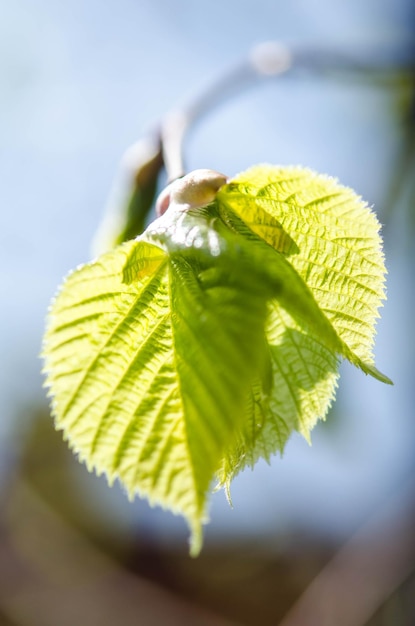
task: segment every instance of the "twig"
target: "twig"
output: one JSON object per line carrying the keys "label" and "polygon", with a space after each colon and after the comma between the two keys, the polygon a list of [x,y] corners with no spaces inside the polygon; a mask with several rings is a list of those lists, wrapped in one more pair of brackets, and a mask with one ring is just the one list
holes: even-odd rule
{"label": "twig", "polygon": [[360,54],[352,54],[337,50],[333,50],[316,47],[289,47],[281,42],[271,41],[256,45],[245,59],[227,70],[188,105],[167,114],[161,125],[161,137],[163,156],[169,183],[187,173],[184,164],[183,149],[186,133],[203,116],[225,100],[248,87],[255,86],[262,78],[273,78],[295,71],[316,74],[330,74],[351,75],[384,83],[396,82],[405,77],[412,79],[415,74],[415,51],[410,47],[397,50],[372,49]]}
{"label": "twig", "polygon": [[275,42],[268,42],[254,47],[249,56],[240,63],[227,70],[203,92],[192,101],[188,105],[167,114],[161,125],[161,138],[163,150],[163,156],[169,183],[186,173],[183,156],[183,148],[185,136],[188,131],[200,118],[222,102],[245,88],[255,85],[258,79],[279,75],[288,71],[291,66],[291,55],[289,50],[285,45]]}

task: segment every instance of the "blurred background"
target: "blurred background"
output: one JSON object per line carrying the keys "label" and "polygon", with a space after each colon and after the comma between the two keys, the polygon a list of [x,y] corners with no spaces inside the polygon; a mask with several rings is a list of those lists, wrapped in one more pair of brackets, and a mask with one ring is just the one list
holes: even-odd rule
{"label": "blurred background", "polygon": [[[2,303],[0,310],[0,626],[84,626],[176,624],[320,626],[409,626],[415,622],[415,466],[413,286],[415,218],[414,101],[414,4],[409,0],[226,0],[206,4],[188,0],[62,0],[0,0],[0,268]],[[156,125],[168,110],[191,101],[248,54],[253,45],[276,39],[297,50],[320,51],[320,66],[335,50],[369,62],[370,68],[336,67],[330,71],[298,70],[283,76],[255,81],[210,111],[189,133],[185,146],[186,168],[208,167],[233,175],[255,163],[300,164],[339,178],[373,205],[383,226],[388,273],[388,296],[377,331],[376,365],[396,382],[394,387],[386,386],[343,364],[337,400],[326,421],[316,427],[311,448],[300,436],[292,438],[283,457],[241,474],[232,485],[234,509],[230,509],[222,492],[213,494],[203,552],[196,561],[188,556],[187,531],[184,521],[138,500],[130,504],[120,486],[110,488],[80,465],[54,430],[42,384],[40,352],[46,307],[65,273],[90,258],[90,244],[106,206],[114,176],[125,149]]]}

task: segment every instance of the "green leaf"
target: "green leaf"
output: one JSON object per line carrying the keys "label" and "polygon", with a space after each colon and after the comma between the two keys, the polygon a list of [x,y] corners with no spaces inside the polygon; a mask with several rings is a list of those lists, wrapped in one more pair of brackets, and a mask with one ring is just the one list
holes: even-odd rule
{"label": "green leaf", "polygon": [[[375,216],[353,191],[342,186],[332,179],[301,168],[281,168],[270,166],[256,166],[241,174],[219,190],[217,197],[221,217],[230,228],[253,241],[258,238],[283,255],[294,273],[301,279],[304,289],[298,284],[298,297],[277,298],[272,302],[267,329],[272,365],[272,394],[263,396],[255,415],[251,412],[245,429],[240,434],[233,448],[225,459],[218,474],[219,484],[228,487],[230,479],[247,465],[252,466],[261,456],[267,459],[278,450],[282,452],[292,430],[298,430],[309,440],[310,432],[319,418],[324,418],[334,397],[338,378],[338,355],[345,357],[364,371],[387,383],[392,382],[374,367],[372,352],[375,322],[384,294],[384,280],[385,270],[378,222]],[[308,292],[308,307],[303,306]]]}
{"label": "green leaf", "polygon": [[372,351],[375,319],[384,294],[384,267],[377,218],[356,195],[333,180],[303,169],[257,166],[218,189],[226,177],[202,169],[169,186],[169,208],[139,238],[119,246],[96,261],[76,269],[65,281],[50,309],[44,345],[45,369],[56,423],[80,458],[99,473],[106,473],[110,482],[119,478],[132,498],[135,493],[185,516],[191,529],[191,552],[196,555],[201,546],[203,522],[207,520],[207,492],[215,475],[228,492],[231,479],[243,468],[282,450],[294,429],[308,438],[317,420],[325,416],[336,391],[339,357],[344,357],[379,380],[391,382],[374,367]]}
{"label": "green leaf", "polygon": [[[173,221],[174,238],[165,238],[171,245],[170,255],[147,240],[132,241],[101,257],[97,262],[81,267],[68,277],[51,308],[44,350],[47,381],[54,399],[53,408],[57,427],[64,430],[70,444],[90,469],[106,473],[111,482],[118,476],[132,497],[135,492],[186,516],[192,532],[192,551],[197,554],[201,544],[201,524],[206,518],[206,492],[226,450],[243,421],[251,382],[268,356],[264,334],[269,290],[256,268],[235,266],[222,251],[228,248],[226,240],[206,225],[203,217],[178,214],[185,223],[180,229],[174,212],[158,220],[158,231],[167,231]],[[180,255],[177,240],[191,232],[207,249],[193,248],[194,257],[188,255],[188,246]],[[158,237],[154,227],[145,234],[148,239]]]}

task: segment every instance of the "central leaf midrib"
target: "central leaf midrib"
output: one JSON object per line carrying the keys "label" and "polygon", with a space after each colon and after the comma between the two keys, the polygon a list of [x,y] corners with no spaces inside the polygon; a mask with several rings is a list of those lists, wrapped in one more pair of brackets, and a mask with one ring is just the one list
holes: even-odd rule
{"label": "central leaf midrib", "polygon": [[189,436],[189,428],[187,420],[187,414],[184,400],[184,396],[182,383],[178,368],[178,354],[180,354],[177,344],[177,340],[174,321],[175,314],[173,310],[173,304],[175,300],[173,292],[173,270],[174,260],[172,257],[168,265],[168,286],[170,306],[170,323],[172,335],[173,357],[175,370],[177,373],[177,386],[183,413],[186,446],[189,462],[191,469],[191,477],[193,489],[193,496],[199,516],[202,514],[203,506],[203,500],[201,503],[200,492],[197,483],[195,463],[193,457],[190,445]]}

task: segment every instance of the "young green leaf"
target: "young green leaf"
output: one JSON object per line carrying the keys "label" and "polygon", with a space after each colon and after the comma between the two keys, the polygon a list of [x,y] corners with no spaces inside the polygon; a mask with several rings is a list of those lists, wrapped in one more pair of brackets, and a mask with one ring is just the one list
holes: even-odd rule
{"label": "young green leaf", "polygon": [[267,331],[272,367],[272,394],[260,404],[261,420],[252,413],[218,472],[219,484],[229,488],[230,479],[247,465],[252,467],[261,456],[267,459],[277,451],[281,451],[293,430],[298,430],[308,439],[317,419],[324,418],[334,397],[338,376],[338,356],[343,356],[366,372],[387,383],[392,382],[374,367],[372,353],[374,326],[384,294],[385,270],[378,222],[375,216],[353,191],[342,186],[332,179],[301,168],[280,168],[266,165],[254,167],[241,174],[219,190],[217,200],[221,217],[232,230],[253,241],[259,238],[284,256],[292,269],[300,276],[304,286],[302,293],[310,292],[319,312],[312,313],[300,299],[279,297],[271,303]]}
{"label": "young green leaf", "polygon": [[136,492],[185,516],[192,531],[192,552],[197,554],[201,544],[201,524],[206,518],[206,493],[224,454],[243,424],[251,381],[264,366],[268,356],[264,333],[268,300],[274,288],[262,275],[262,270],[242,257],[239,266],[227,252],[233,245],[234,234],[229,233],[229,241],[208,225],[204,214],[170,211],[146,232],[146,239],[129,242],[74,272],[68,277],[51,308],[44,350],[47,381],[54,399],[53,408],[57,427],[63,429],[70,444],[90,469],[106,473],[111,482],[118,476],[131,496]]}
{"label": "young green leaf", "polygon": [[294,429],[307,436],[318,419],[324,417],[333,398],[338,378],[338,357],[343,357],[384,382],[391,382],[374,368],[371,351],[377,310],[383,297],[384,266],[376,218],[356,195],[329,179],[301,169],[257,166],[227,184],[224,175],[200,169],[168,187],[158,205],[158,217],[139,238],[122,245],[70,274],[51,306],[44,346],[45,368],[56,424],[89,468],[108,475],[110,482],[119,477],[131,496],[139,494],[186,517],[192,533],[192,554],[201,548],[201,527],[206,518],[206,495],[214,475],[229,492],[229,482],[238,471],[282,449]]}

